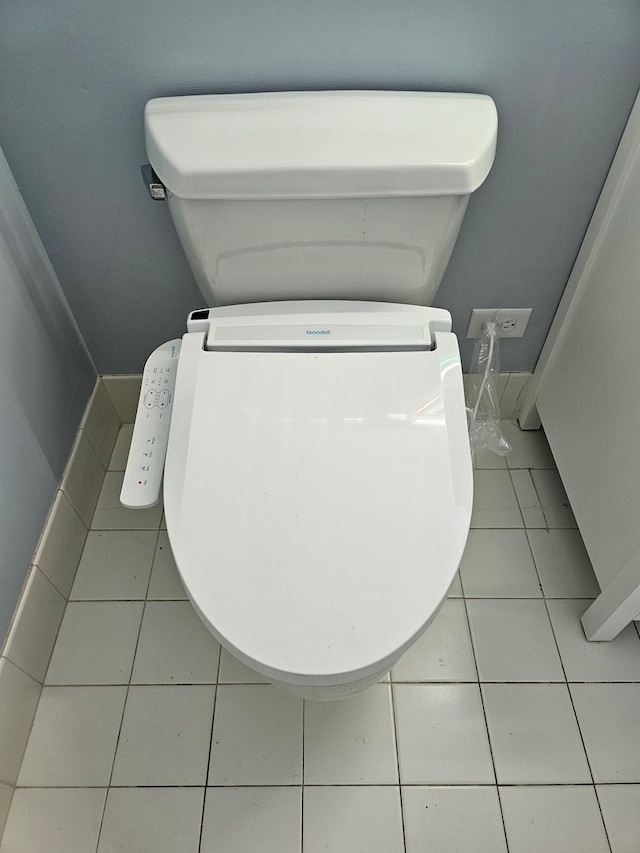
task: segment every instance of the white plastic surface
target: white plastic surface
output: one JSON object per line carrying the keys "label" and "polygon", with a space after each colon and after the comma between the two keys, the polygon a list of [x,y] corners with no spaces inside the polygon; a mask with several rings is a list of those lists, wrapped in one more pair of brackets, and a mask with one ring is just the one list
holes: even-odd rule
{"label": "white plastic surface", "polygon": [[168,531],[176,563],[190,599],[214,635],[242,661],[280,684],[328,686],[362,681],[389,666],[420,636],[442,603],[458,567],[468,532],[472,501],[471,468],[458,348],[454,334],[436,331],[433,351],[220,352],[203,350],[204,332],[184,336],[166,466],[164,496]]}
{"label": "white plastic surface", "polygon": [[206,349],[254,348],[386,348],[397,347],[427,349],[432,348],[433,334],[437,331],[447,332],[451,330],[451,316],[446,310],[414,305],[401,305],[392,303],[313,300],[314,301],[265,302],[208,309],[208,320],[188,321],[188,329],[195,331],[206,331]]}
{"label": "white plastic surface", "polygon": [[122,505],[129,508],[147,508],[155,505],[158,501],[161,487],[173,405],[173,398],[181,340],[172,340],[158,347],[151,355],[145,365],[133,434],[120,497]]}
{"label": "white plastic surface", "polygon": [[474,191],[485,180],[494,159],[497,133],[497,112],[491,97],[475,94],[419,92],[361,91],[321,91],[223,95],[204,95],[161,98],[148,102],[145,111],[146,147],[152,166],[173,195],[190,199],[314,198],[441,195],[465,195]]}
{"label": "white plastic surface", "polygon": [[640,256],[640,95],[633,109],[538,364],[526,405],[525,420],[536,422],[530,407],[535,403],[602,593],[585,613],[584,624],[589,639],[610,640],[634,617],[640,619],[636,606],[640,603],[640,526],[637,519],[640,502],[640,446],[638,439],[640,400],[638,393],[640,290],[638,286]]}

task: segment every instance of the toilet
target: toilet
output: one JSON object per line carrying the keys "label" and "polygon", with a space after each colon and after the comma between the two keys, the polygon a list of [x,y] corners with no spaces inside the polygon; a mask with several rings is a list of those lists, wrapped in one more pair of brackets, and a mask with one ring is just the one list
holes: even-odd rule
{"label": "toilet", "polygon": [[469,528],[472,504],[472,471],[459,352],[448,312],[430,306],[447,264],[471,193],[484,182],[494,158],[497,128],[496,107],[488,96],[464,94],[340,91],[173,97],[150,100],[145,110],[146,150],[207,308],[191,312],[181,344],[173,399],[163,486],[167,530],[179,574],[195,610],[218,641],[239,660],[277,686],[306,699],[345,699],[381,679],[428,627],[444,601],[460,563]]}

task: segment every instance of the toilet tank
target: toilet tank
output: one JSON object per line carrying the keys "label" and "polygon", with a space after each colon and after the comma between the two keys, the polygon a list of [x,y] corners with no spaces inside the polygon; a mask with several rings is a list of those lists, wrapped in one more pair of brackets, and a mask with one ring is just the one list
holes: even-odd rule
{"label": "toilet tank", "polygon": [[478,94],[362,91],[324,91],[171,97],[151,100],[145,108],[146,146],[151,165],[165,186],[170,212],[195,277],[208,306],[285,299],[348,299],[430,304],[445,270],[463,218],[469,196],[484,182],[494,159],[498,118],[492,98]]}

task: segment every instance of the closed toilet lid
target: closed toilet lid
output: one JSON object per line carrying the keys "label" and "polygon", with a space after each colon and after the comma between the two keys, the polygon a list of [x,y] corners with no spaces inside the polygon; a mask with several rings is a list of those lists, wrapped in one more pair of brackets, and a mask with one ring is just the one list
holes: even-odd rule
{"label": "closed toilet lid", "polygon": [[[456,491],[451,460],[459,453],[465,478],[472,473],[460,430],[447,429],[445,347],[435,351],[337,352],[208,352],[194,345],[189,356],[189,334],[183,344],[165,474],[164,494],[168,529],[176,563],[194,605],[209,628],[239,659],[276,679],[323,682],[364,677],[413,641],[444,597],[460,562],[469,524],[471,489]],[[464,412],[460,388],[455,403]]]}

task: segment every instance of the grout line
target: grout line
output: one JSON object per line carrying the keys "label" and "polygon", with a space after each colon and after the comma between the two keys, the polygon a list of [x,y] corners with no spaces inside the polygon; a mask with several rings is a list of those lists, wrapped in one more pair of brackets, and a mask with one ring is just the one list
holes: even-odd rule
{"label": "grout line", "polygon": [[[396,685],[431,685],[446,686],[475,684],[500,685],[520,685],[524,686],[543,685],[560,685],[564,684],[573,685],[629,685],[640,684],[640,680],[591,680],[587,681],[573,680],[566,682],[562,680],[505,680],[485,679],[480,682],[476,680],[415,680],[411,681],[406,679],[391,682]],[[273,686],[268,683],[258,682],[218,682],[212,681],[175,682],[137,682],[129,685],[133,687],[165,687],[169,688],[178,687],[238,687],[242,686],[259,687]],[[46,688],[106,687],[128,687],[128,682],[92,682],[68,683],[46,684]],[[390,682],[377,682],[388,685]],[[33,676],[27,676],[33,680]]]}
{"label": "grout line", "polygon": [[[517,505],[520,516],[522,520],[522,529],[526,530],[527,528],[526,522],[517,489],[513,480],[512,470],[523,470],[521,469],[511,469],[507,467],[508,474],[510,483],[514,494],[516,498]],[[531,476],[529,472],[530,479],[532,479]]]}
{"label": "grout line", "polygon": [[538,580],[538,584],[542,598],[546,600],[546,596],[545,594],[541,576],[538,567],[537,563],[531,542],[528,529],[525,529],[525,535],[529,552],[536,574]]}
{"label": "grout line", "polygon": [[[131,667],[127,684],[120,722],[109,776],[106,795],[98,833],[98,846],[102,831],[106,812],[107,802],[109,798],[109,791],[113,778],[113,774],[115,767],[115,763],[122,733],[124,718],[126,711],[131,685],[131,682],[142,629],[146,607],[146,595],[144,600],[133,654],[131,662]],[[113,447],[112,452],[106,467],[108,470],[113,452]],[[147,591],[150,580],[151,570],[149,576],[149,580],[147,584]],[[106,472],[102,487],[103,489],[106,478]],[[156,535],[156,547],[158,537]],[[93,529],[91,524],[89,530]]]}
{"label": "grout line", "polygon": [[[155,562],[158,551],[159,540],[160,536],[160,529],[156,532],[155,541],[151,557],[151,563],[144,597],[145,605],[146,610],[146,604],[149,600],[149,591]],[[135,660],[135,654],[134,656],[134,662]],[[144,618],[144,611],[143,616]]]}
{"label": "grout line", "polygon": [[485,726],[486,733],[495,781],[494,786],[498,800],[502,825],[506,848],[508,849],[508,842],[506,826],[498,782],[492,742],[488,724],[488,719],[482,687],[482,684],[488,682],[481,682],[480,677],[475,644],[467,604],[467,600],[463,597],[467,628],[469,635],[476,674],[478,687]]}
{"label": "grout line", "polygon": [[213,704],[211,722],[211,728],[209,740],[209,752],[204,780],[204,788],[198,845],[198,851],[201,850],[207,796],[207,792],[209,773],[212,757],[213,739],[213,735],[215,719],[215,714],[219,689],[218,681],[220,672],[222,656],[222,647],[220,646],[218,652],[218,663],[216,671],[216,683]]}
{"label": "grout line", "polygon": [[400,805],[400,810],[402,833],[404,853],[407,853],[406,843],[406,834],[404,812],[404,804],[402,790],[402,783],[400,767],[399,749],[398,726],[395,699],[395,688],[393,679],[390,671],[390,676],[391,680],[389,684],[393,731],[398,777],[398,790]]}
{"label": "grout line", "polygon": [[[78,788],[94,790],[107,790],[111,788],[118,790],[163,790],[167,788],[188,790],[205,788],[218,789],[257,788],[298,789],[302,786],[297,783],[290,784],[282,783],[273,784],[237,783],[224,784],[212,784],[204,786],[200,784],[140,785],[129,784],[125,785],[60,785],[50,786],[42,785],[16,786],[16,790],[77,790]],[[497,787],[506,788],[577,788],[592,789],[594,785],[588,782],[537,782],[503,782]],[[418,789],[427,788],[472,788],[495,789],[496,785],[489,783],[467,782],[463,783],[455,782],[405,782],[401,787]],[[376,782],[356,783],[308,783],[305,787],[317,789],[336,788],[377,788],[394,789],[399,787],[397,784]],[[597,782],[598,787],[616,788],[620,787],[637,788],[639,782]],[[9,783],[1,783],[6,786],[11,787]]]}
{"label": "grout line", "polygon": [[300,822],[300,850],[304,851],[304,808],[305,784],[305,755],[306,709],[307,699],[302,699],[302,740],[301,769],[302,779],[301,777]]}
{"label": "grout line", "polygon": [[594,783],[593,788],[602,822],[603,827],[606,839],[609,846],[610,851],[613,851],[612,845],[610,840],[609,833],[602,808],[596,784]]}
{"label": "grout line", "polygon": [[611,844],[604,816],[598,795],[594,776],[585,741],[575,706],[574,700],[569,685],[577,682],[569,682],[563,658],[561,652],[560,647],[546,597],[543,592],[543,599],[552,634],[565,679],[564,683],[569,697],[580,739],[591,778],[591,785],[596,799],[607,843],[611,851]]}
{"label": "grout line", "polygon": [[139,643],[146,604],[146,600],[143,605],[136,641],[131,663],[131,668],[128,681],[126,685],[125,697],[122,709],[120,723],[111,765],[111,769],[107,785],[107,791],[98,833],[98,844],[100,840],[106,812],[106,808],[112,781],[116,758],[120,741],[129,694],[131,686],[131,682],[135,660]]}

